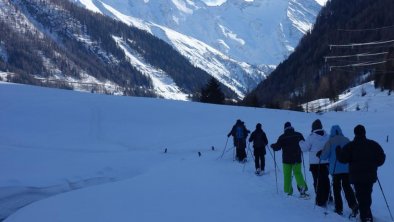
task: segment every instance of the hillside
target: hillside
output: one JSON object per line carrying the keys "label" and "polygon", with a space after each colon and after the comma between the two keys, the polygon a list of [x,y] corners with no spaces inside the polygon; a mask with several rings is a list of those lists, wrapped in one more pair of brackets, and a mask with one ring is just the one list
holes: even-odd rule
{"label": "hillside", "polygon": [[[68,1],[52,0],[39,1],[35,0],[0,0],[0,6],[0,71],[6,71],[12,74],[8,81],[23,83],[34,84],[112,94],[157,97],[172,99],[188,100],[191,95],[197,93],[208,81],[211,77],[208,73],[196,67],[185,57],[168,44],[147,32],[130,26],[97,13],[91,12]],[[223,90],[228,98],[240,98],[243,94],[222,85]]]}
{"label": "hillside", "polygon": [[244,102],[249,105],[275,107],[289,109],[296,109],[301,103],[321,98],[328,98],[333,101],[337,100],[340,93],[349,88],[374,79],[378,86],[382,84],[382,78],[389,85],[383,88],[393,88],[394,82],[389,74],[393,72],[392,51],[394,35],[394,16],[392,12],[394,8],[394,2],[389,0],[360,0],[350,1],[332,0],[327,3],[320,13],[312,30],[303,37],[295,50],[288,59],[281,63],[266,81],[261,82],[255,90],[247,96]]}
{"label": "hillside", "polygon": [[[162,222],[183,221],[282,221],[349,221],[346,216],[341,217],[334,213],[332,204],[327,209],[314,206],[313,199],[301,201],[296,194],[290,198],[282,192],[283,183],[281,158],[281,152],[276,153],[279,170],[275,172],[275,165],[271,154],[266,155],[266,175],[256,178],[249,151],[249,161],[245,166],[233,161],[232,141],[225,137],[237,118],[243,119],[248,129],[253,130],[257,122],[261,122],[271,144],[283,131],[283,123],[290,120],[293,126],[306,136],[310,133],[311,122],[317,118],[321,119],[326,130],[334,124],[340,124],[346,137],[353,138],[353,129],[356,124],[365,124],[368,137],[380,143],[386,152],[387,161],[379,170],[379,177],[390,207],[394,202],[394,192],[391,192],[393,161],[393,144],[394,126],[390,121],[394,104],[392,96],[379,103],[371,102],[368,112],[331,112],[320,115],[309,113],[194,103],[148,98],[109,96],[4,83],[0,83],[0,175],[0,216],[8,222],[38,221],[42,222],[131,221],[158,221]],[[391,221],[379,187],[374,185],[372,210],[377,222]],[[313,187],[311,173],[306,169],[306,177],[309,187]],[[306,168],[308,165],[308,155],[304,154]],[[345,216],[350,211],[344,207]],[[277,174],[278,194],[275,180]],[[223,154],[223,159],[217,159]]]}

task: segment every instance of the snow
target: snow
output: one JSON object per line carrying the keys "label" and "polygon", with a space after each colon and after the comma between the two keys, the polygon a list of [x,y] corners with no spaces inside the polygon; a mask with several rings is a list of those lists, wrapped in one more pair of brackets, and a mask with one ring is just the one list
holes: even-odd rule
{"label": "snow", "polygon": [[[314,0],[259,0],[249,1],[239,0],[229,1],[173,0],[151,1],[134,1],[130,4],[122,0],[101,0],[93,3],[105,14],[116,17],[119,13],[127,16],[131,16],[147,23],[159,25],[191,37],[219,50],[216,40],[221,39],[230,47],[227,51],[220,51],[235,60],[255,65],[277,65],[292,52],[283,43],[288,41],[294,49],[299,40],[305,32],[312,26],[319,11],[323,4]],[[106,5],[117,11],[115,15],[102,9],[101,5]],[[282,31],[280,24],[286,24]],[[285,39],[279,38],[284,35]]]}
{"label": "snow", "polygon": [[346,91],[339,95],[338,101],[332,102],[328,99],[321,99],[309,102],[308,104],[303,104],[304,108],[308,107],[308,110],[312,112],[321,111],[335,110],[341,109],[344,111],[358,111],[365,112],[369,111],[378,113],[389,109],[394,106],[393,94],[389,95],[387,91],[383,91],[378,88],[376,89],[373,81],[357,86],[352,88]]}
{"label": "snow", "polygon": [[324,6],[326,4],[328,0],[315,0],[316,2],[322,6]]}
{"label": "snow", "polygon": [[93,2],[91,1],[93,0],[77,0],[82,4],[89,10],[90,10],[94,12],[102,14],[99,8],[97,8]]}
{"label": "snow", "polygon": [[[255,88],[259,82],[263,81],[270,72],[269,66],[275,66],[285,59],[294,50],[299,40],[312,26],[318,13],[322,6],[314,0],[254,0],[246,1],[242,0],[226,1],[176,0],[144,1],[103,0],[101,1],[90,1],[104,14],[136,27],[143,29],[167,42],[183,55],[188,58],[193,65],[202,69],[225,85],[229,87],[242,99],[247,92]],[[86,2],[78,1],[87,7],[91,8]]]}
{"label": "snow", "polygon": [[[168,42],[183,55],[190,60],[193,65],[205,71],[231,89],[237,94],[239,98],[243,98],[246,92],[256,87],[259,82],[266,78],[271,69],[266,66],[264,67],[256,67],[230,58],[218,50],[201,41],[173,30],[164,26],[152,23],[147,23],[137,18],[123,14],[109,5],[102,3],[105,10],[116,18],[125,23],[145,30]],[[220,48],[226,47],[229,51],[230,49],[224,40],[218,40],[218,42],[221,46]],[[235,40],[242,44],[242,40],[236,38],[236,36],[233,36]],[[183,97],[183,95],[178,96]]]}
{"label": "snow", "polygon": [[131,65],[136,68],[142,73],[147,76],[152,80],[153,87],[157,95],[167,99],[183,100],[184,101],[189,100],[188,95],[182,92],[177,86],[172,78],[166,74],[163,70],[155,68],[151,66],[144,60],[142,56],[137,56],[139,53],[133,50],[123,41],[121,37],[113,36],[114,39],[119,47],[123,50]]}
{"label": "snow", "polygon": [[[313,198],[306,200],[284,196],[282,170],[277,171],[279,193],[276,192],[274,162],[270,154],[266,154],[266,166],[267,174],[260,177],[254,176],[254,168],[250,155],[246,166],[233,161],[232,140],[225,137],[237,118],[241,118],[252,131],[256,123],[261,122],[271,144],[282,133],[284,122],[291,121],[293,126],[305,136],[309,134],[312,121],[319,117],[327,130],[334,124],[340,124],[346,137],[353,138],[353,127],[360,123],[366,126],[367,136],[381,144],[387,155],[387,161],[379,170],[379,177],[389,204],[394,203],[394,192],[388,189],[393,180],[391,176],[393,167],[392,137],[394,133],[394,125],[388,119],[392,119],[393,97],[376,97],[378,101],[370,103],[370,110],[363,112],[329,112],[321,115],[287,111],[216,105],[138,97],[118,97],[22,85],[0,83],[0,206],[0,215],[8,222],[35,221],[45,222],[80,221],[235,221],[349,221],[344,217],[337,216],[330,205],[326,217],[323,213],[327,210],[313,205]],[[390,221],[389,215],[379,188],[375,183],[372,209],[377,221]],[[311,173],[307,171],[307,184],[312,187]],[[280,153],[275,153],[279,168],[281,168]],[[225,148],[224,157],[218,160]],[[350,212],[345,206],[345,214]]]}

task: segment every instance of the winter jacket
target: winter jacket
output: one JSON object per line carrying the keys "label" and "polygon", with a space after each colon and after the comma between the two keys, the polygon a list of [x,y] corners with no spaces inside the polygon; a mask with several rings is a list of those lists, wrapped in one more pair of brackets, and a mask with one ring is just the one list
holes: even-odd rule
{"label": "winter jacket", "polygon": [[276,143],[271,145],[271,146],[274,150],[275,151],[282,149],[282,159],[283,163],[290,164],[301,163],[301,154],[302,156],[301,150],[299,146],[299,141],[304,140],[304,138],[302,134],[293,130],[295,129],[291,127],[289,127],[285,129],[284,134],[280,135]]}
{"label": "winter jacket", "polygon": [[320,160],[316,155],[317,152],[323,149],[326,142],[328,141],[329,137],[327,133],[323,130],[321,129],[317,129],[319,130],[314,130],[311,135],[309,135],[307,139],[305,141],[303,140],[299,142],[300,149],[304,152],[309,152],[309,163],[312,164],[325,164],[329,162],[326,160]]}
{"label": "winter jacket", "polygon": [[[233,138],[234,146],[238,146],[245,147],[246,145],[246,139],[247,137],[250,132],[245,126],[245,125],[241,123],[238,123],[234,125],[231,130],[228,134],[227,136],[229,137],[230,135],[234,137]],[[242,138],[237,138],[237,133],[238,127],[242,132]]]}
{"label": "winter jacket", "polygon": [[377,168],[382,165],[385,161],[385,154],[381,146],[377,142],[368,139],[364,136],[355,136],[354,140],[344,146],[342,150],[338,149],[337,152],[337,157],[339,161],[345,163],[349,163],[349,169],[350,179],[352,183],[361,183],[365,182],[372,183],[376,182],[377,178]]}
{"label": "winter jacket", "polygon": [[336,147],[339,147],[338,146],[342,149],[344,145],[345,145],[351,141],[346,137],[345,136],[344,137],[341,129],[338,125],[334,125],[331,129],[330,136],[330,138],[326,143],[323,149],[321,154],[320,159],[325,160],[329,159],[329,166],[330,174],[332,175],[336,174],[349,173],[349,168],[348,164],[340,163],[342,162],[337,161],[336,154]]}
{"label": "winter jacket", "polygon": [[268,140],[265,133],[262,129],[256,129],[251,135],[249,138],[249,142],[253,142],[253,146],[255,150],[263,150],[263,154],[266,154],[265,147],[268,143]]}

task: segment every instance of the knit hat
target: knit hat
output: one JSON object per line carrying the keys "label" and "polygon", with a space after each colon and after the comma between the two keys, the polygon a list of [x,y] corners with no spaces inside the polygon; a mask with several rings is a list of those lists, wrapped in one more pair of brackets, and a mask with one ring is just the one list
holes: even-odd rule
{"label": "knit hat", "polygon": [[317,129],[322,129],[323,128],[322,125],[321,121],[318,119],[316,119],[312,124],[312,131],[319,130]]}
{"label": "knit hat", "polygon": [[366,131],[364,126],[359,124],[360,125],[357,125],[354,129],[354,134],[357,136],[364,136],[366,135]]}
{"label": "knit hat", "polygon": [[291,127],[291,123],[290,122],[286,122],[284,125],[284,129],[289,128],[287,127]]}
{"label": "knit hat", "polygon": [[257,124],[256,125],[256,129],[261,129],[262,127],[263,126],[259,123]]}

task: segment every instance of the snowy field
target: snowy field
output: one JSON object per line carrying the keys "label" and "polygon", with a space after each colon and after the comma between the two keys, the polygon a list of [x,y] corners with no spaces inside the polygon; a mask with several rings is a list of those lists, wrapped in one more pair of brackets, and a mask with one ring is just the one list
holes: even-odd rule
{"label": "snowy field", "polygon": [[[392,121],[394,104],[394,96],[389,96],[381,103],[369,102],[369,111],[349,112],[331,112],[321,115],[296,112],[194,103],[146,98],[109,96],[20,85],[0,83],[0,218],[7,222],[73,222],[148,221],[163,222],[186,221],[216,222],[263,221],[349,221],[333,212],[333,206],[329,205],[327,209],[314,206],[313,197],[309,200],[299,199],[296,195],[288,198],[283,192],[283,182],[281,166],[281,153],[276,153],[276,160],[280,164],[277,173],[279,193],[277,193],[273,158],[267,152],[266,159],[267,174],[259,177],[255,176],[252,158],[248,152],[248,162],[244,165],[233,161],[232,140],[226,137],[236,119],[242,119],[249,130],[254,130],[256,123],[261,122],[271,144],[283,131],[283,124],[290,120],[293,126],[306,137],[310,133],[312,120],[320,118],[326,131],[334,124],[340,124],[346,136],[352,139],[354,125],[365,124],[368,137],[380,143],[386,152],[386,162],[379,170],[378,174],[390,207],[394,202],[394,192],[391,188],[392,184],[393,155],[394,125]],[[375,183],[372,210],[377,221],[391,221],[390,217],[379,186]],[[308,170],[308,155],[305,153],[307,184],[312,189],[312,177]],[[218,160],[226,144],[227,152]],[[345,215],[349,213],[345,203]]]}

